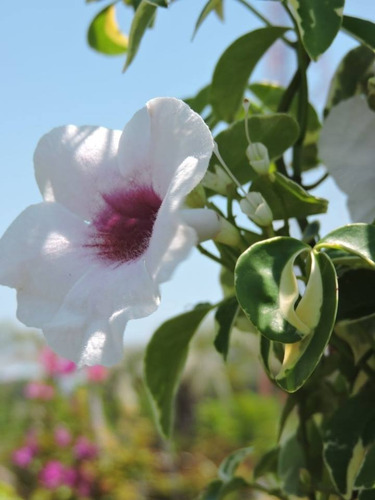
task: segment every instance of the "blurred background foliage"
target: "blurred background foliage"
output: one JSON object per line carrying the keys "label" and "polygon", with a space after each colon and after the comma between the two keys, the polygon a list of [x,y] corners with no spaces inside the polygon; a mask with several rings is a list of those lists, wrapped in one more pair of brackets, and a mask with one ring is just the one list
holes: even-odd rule
{"label": "blurred background foliage", "polygon": [[[0,442],[0,498],[40,500],[105,499],[133,500],[140,499],[194,499],[217,474],[217,469],[223,457],[244,446],[252,446],[252,453],[240,466],[239,474],[251,479],[254,465],[264,453],[276,445],[278,417],[283,397],[258,370],[256,343],[251,335],[236,331],[233,337],[233,345],[227,363],[211,348],[213,335],[212,318],[207,318],[193,344],[177,399],[175,439],[173,444],[164,442],[155,428],[150,405],[142,377],[143,363],[142,348],[129,350],[122,365],[110,370],[103,367],[77,369],[73,363],[59,358],[46,347],[37,333],[33,335],[5,324],[1,326],[1,347],[4,358],[0,372],[1,385],[0,394],[2,438]],[[227,498],[235,499],[251,498],[245,493],[234,493]]]}

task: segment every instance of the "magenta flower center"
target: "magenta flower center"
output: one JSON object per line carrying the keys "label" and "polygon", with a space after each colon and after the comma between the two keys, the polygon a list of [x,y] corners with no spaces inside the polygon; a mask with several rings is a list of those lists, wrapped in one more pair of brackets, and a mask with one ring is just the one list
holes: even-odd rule
{"label": "magenta flower center", "polygon": [[141,256],[148,247],[156,217],[162,201],[152,188],[144,186],[134,188],[127,191],[119,191],[102,196],[105,204],[93,221],[94,232],[89,246],[93,247],[101,258],[114,262],[126,262],[134,260]]}

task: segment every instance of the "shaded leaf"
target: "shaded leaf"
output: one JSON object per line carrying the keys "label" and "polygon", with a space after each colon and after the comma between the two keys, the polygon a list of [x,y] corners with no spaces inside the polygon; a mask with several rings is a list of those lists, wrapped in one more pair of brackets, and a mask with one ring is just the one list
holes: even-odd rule
{"label": "shaded leaf", "polygon": [[375,408],[373,403],[375,394],[372,386],[365,386],[360,392],[344,402],[334,414],[327,424],[324,439],[324,458],[332,478],[340,493],[346,498],[351,497],[355,481],[360,469],[363,464],[369,442],[368,443],[367,432],[369,428],[374,428],[375,420]]}
{"label": "shaded leaf", "polygon": [[119,29],[116,19],[115,5],[111,4],[96,15],[89,27],[87,37],[90,47],[106,55],[116,55],[124,53],[127,51],[128,43],[128,39]]}
{"label": "shaded leaf", "polygon": [[215,319],[219,326],[218,332],[215,339],[214,344],[216,349],[219,353],[223,355],[224,360],[226,360],[229,348],[230,337],[231,331],[233,327],[236,320],[239,309],[239,306],[236,297],[232,297],[227,301],[221,304],[217,310],[215,315]]}
{"label": "shaded leaf", "polygon": [[277,472],[278,458],[280,450],[278,447],[272,449],[263,455],[259,461],[255,466],[253,472],[255,480],[256,479],[265,475],[265,474],[272,473],[276,474]]}
{"label": "shaded leaf", "polygon": [[375,50],[375,24],[367,20],[348,16],[344,16],[343,21],[343,29],[353,36],[360,42],[372,49]]}
{"label": "shaded leaf", "polygon": [[145,359],[145,380],[156,411],[157,422],[164,436],[169,437],[171,433],[173,421],[173,405],[176,392],[180,378],[187,356],[189,343],[203,318],[213,307],[208,304],[198,306],[193,310],[169,320],[158,328],[151,339],[147,347]]}
{"label": "shaded leaf", "polygon": [[282,446],[279,452],[278,459],[278,474],[283,484],[283,489],[289,494],[299,496],[304,496],[302,486],[300,482],[300,471],[306,466],[303,450],[298,440],[296,435],[294,435],[286,441]]}
{"label": "shaded leaf", "polygon": [[340,276],[338,280],[339,288],[339,303],[338,307],[337,320],[350,320],[357,319],[361,317],[369,315],[375,311],[375,271],[370,269],[356,269],[347,271]]}
{"label": "shaded leaf", "polygon": [[249,33],[241,37],[234,42],[225,51],[220,58],[215,68],[211,86],[211,102],[215,115],[219,118],[228,122],[233,121],[241,105],[246,87],[251,74],[257,63],[264,54],[273,43],[286,32],[287,28],[275,27],[265,27]]}
{"label": "shaded leaf", "polygon": [[336,105],[341,101],[345,100],[359,93],[363,93],[366,88],[368,78],[373,74],[373,66],[375,59],[374,51],[362,45],[353,49],[347,53],[339,65],[332,79],[324,112],[326,116],[331,108]]}
{"label": "shaded leaf", "polygon": [[252,447],[246,447],[237,450],[224,459],[220,465],[218,471],[218,475],[221,480],[226,483],[232,480],[238,467],[244,459],[251,455],[254,451]]}

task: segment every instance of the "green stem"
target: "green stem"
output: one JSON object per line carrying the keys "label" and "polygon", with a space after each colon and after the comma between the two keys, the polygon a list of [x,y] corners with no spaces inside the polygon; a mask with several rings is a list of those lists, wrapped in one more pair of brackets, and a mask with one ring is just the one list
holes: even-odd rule
{"label": "green stem", "polygon": [[[248,2],[245,0],[236,0],[243,5],[255,15],[258,19],[262,21],[265,25],[270,27],[273,26],[271,22],[262,14]],[[283,36],[284,37],[281,37],[282,41],[292,48],[295,48],[295,44]]]}
{"label": "green stem", "polygon": [[203,255],[218,263],[224,267],[229,268],[225,262],[221,259],[213,254],[207,250],[200,244],[198,244],[197,247],[198,251]]}

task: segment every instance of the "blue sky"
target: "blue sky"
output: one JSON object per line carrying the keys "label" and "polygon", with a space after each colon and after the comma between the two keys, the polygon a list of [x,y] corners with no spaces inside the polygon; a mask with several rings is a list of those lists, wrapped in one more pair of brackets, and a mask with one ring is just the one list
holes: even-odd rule
{"label": "blue sky", "polygon": [[[193,42],[191,38],[195,21],[205,1],[201,0],[179,0],[166,10],[160,9],[155,27],[146,34],[138,55],[126,74],[122,74],[123,57],[106,57],[93,52],[86,44],[86,30],[93,17],[106,2],[85,4],[83,0],[35,0],[31,2],[7,2],[2,5],[2,29],[0,33],[0,50],[2,65],[2,75],[0,87],[1,131],[0,165],[1,171],[0,194],[0,235],[27,205],[41,201],[33,176],[32,155],[39,138],[53,127],[70,123],[79,125],[88,124],[121,129],[134,113],[150,98],[158,96],[184,97],[193,94],[210,81],[215,64],[223,50],[239,36],[260,25],[248,11],[234,0],[226,0],[226,22],[221,24],[213,14],[201,28]],[[194,252],[189,260],[181,264],[172,281],[162,286],[162,303],[158,312],[150,317],[130,323],[126,335],[127,341],[146,338],[161,321],[184,310],[199,301],[216,300],[220,298],[217,266]],[[327,77],[333,73],[341,56],[357,43],[341,34],[339,39],[312,70],[316,75],[312,82],[312,99],[321,107],[327,91]],[[258,65],[255,79],[275,80],[279,74],[284,84],[292,74],[294,61],[281,59],[277,46],[270,62]],[[325,231],[348,222],[343,198],[328,182],[319,195],[334,196],[329,215],[324,225]],[[347,0],[346,13],[375,20],[375,3],[371,0]],[[15,320],[15,291],[0,286],[0,318]],[[256,6],[281,24],[285,22],[277,3],[256,1]],[[132,11],[119,5],[119,20],[124,31],[128,31]]]}

